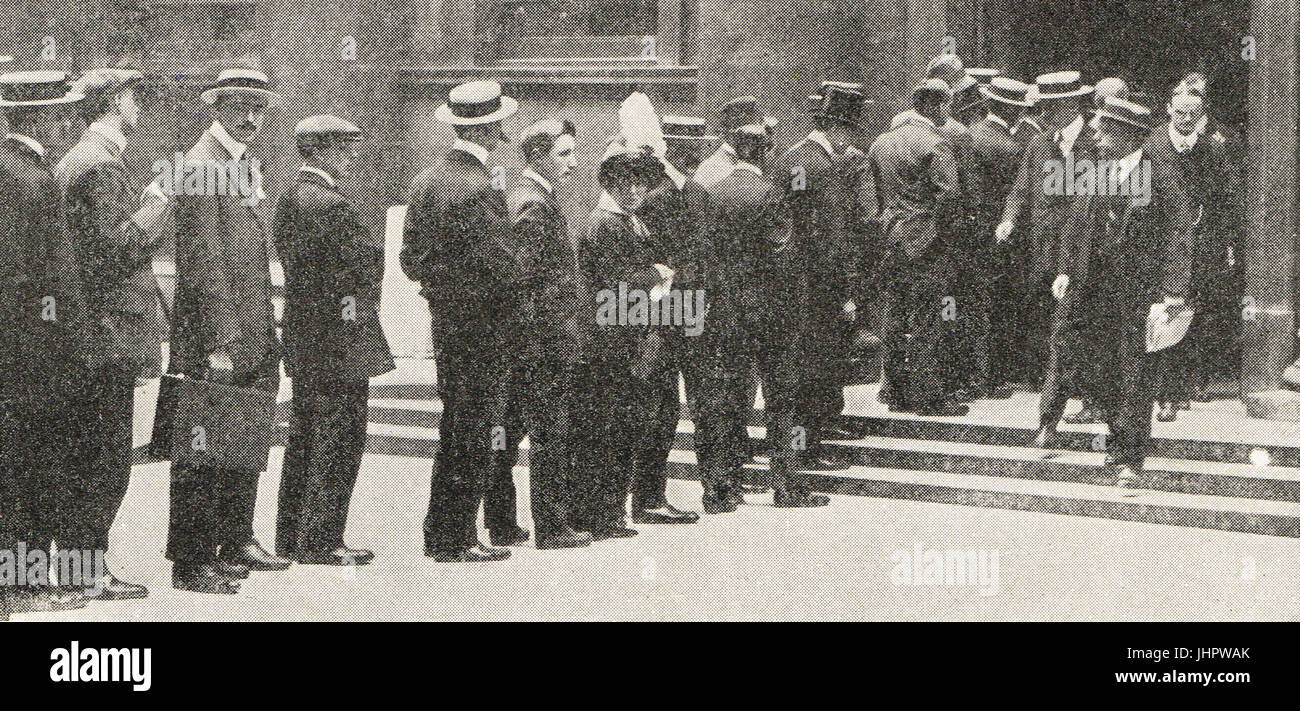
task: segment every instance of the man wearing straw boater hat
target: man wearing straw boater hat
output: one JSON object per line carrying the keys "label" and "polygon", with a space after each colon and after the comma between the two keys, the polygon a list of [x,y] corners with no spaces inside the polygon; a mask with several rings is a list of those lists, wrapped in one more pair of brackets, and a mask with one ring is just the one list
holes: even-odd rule
{"label": "man wearing straw boater hat", "polygon": [[1152,159],[1144,145],[1154,125],[1149,109],[1123,99],[1109,98],[1098,110],[1097,152],[1100,158],[1096,188],[1079,199],[1062,235],[1071,246],[1064,252],[1056,280],[1061,298],[1053,341],[1065,380],[1091,395],[1112,435],[1108,443],[1107,463],[1115,467],[1118,485],[1128,497],[1144,486],[1143,467],[1150,441],[1158,352],[1178,342],[1190,321],[1187,300],[1195,268],[1194,213],[1174,161]]}
{"label": "man wearing straw boater hat", "polygon": [[[0,551],[45,550],[61,535],[57,494],[68,489],[67,452],[60,436],[73,431],[68,408],[70,386],[75,379],[73,330],[80,301],[77,292],[64,290],[76,266],[75,248],[65,236],[58,186],[48,146],[63,144],[75,120],[74,105],[84,97],[72,88],[66,72],[12,72],[0,76],[0,104],[10,129],[0,145],[0,280],[0,418]],[[86,595],[79,589],[57,588],[32,580],[28,587],[0,586],[0,607],[19,612],[75,609],[86,605]]]}
{"label": "man wearing straw boater hat", "polygon": [[[400,259],[405,275],[417,282],[430,305],[440,398],[443,403],[441,443],[432,472],[430,502],[424,524],[425,554],[440,562],[484,562],[509,558],[508,546],[526,542],[531,534],[517,525],[514,483],[495,475],[493,441],[507,439],[496,404],[508,373],[506,351],[511,345],[501,326],[518,310],[519,275],[502,170],[489,164],[491,152],[507,139],[500,122],[515,114],[519,105],[496,82],[483,80],[458,85],[450,91],[448,101],[435,111],[436,119],[453,127],[457,137],[449,150],[413,180]],[[482,544],[477,532],[477,513],[481,502],[493,545]]]}
{"label": "man wearing straw boater hat", "polygon": [[1093,92],[1092,87],[1082,84],[1079,72],[1062,71],[1039,76],[1036,81],[1038,101],[1043,107],[1042,118],[1044,130],[1033,138],[1026,147],[1015,181],[1006,197],[1000,222],[994,231],[997,242],[1012,240],[1014,246],[1027,252],[1028,266],[1021,289],[1025,304],[1022,314],[1020,349],[1025,358],[1023,365],[1025,376],[1033,381],[1045,377],[1039,434],[1035,442],[1046,445],[1064,408],[1068,394],[1057,390],[1051,374],[1055,369],[1049,361],[1052,315],[1057,300],[1053,287],[1062,251],[1061,229],[1078,195],[1050,194],[1044,189],[1044,164],[1064,164],[1067,158],[1089,158],[1093,148],[1082,111],[1083,97]]}
{"label": "man wearing straw boater hat", "polygon": [[[168,333],[151,264],[163,211],[159,206],[142,208],[136,181],[129,175],[121,154],[134,136],[144,107],[136,99],[135,87],[145,78],[139,71],[107,68],[91,70],[73,85],[87,98],[78,105],[88,128],[54,170],[64,192],[67,232],[78,256],[77,282],[84,300],[79,326],[83,366],[71,411],[77,422],[69,472],[74,479],[68,489],[59,548],[71,550],[107,550],[108,534],[130,478],[134,388],[136,378],[153,378],[161,375],[161,343]],[[120,581],[106,571],[87,595],[105,600],[145,598],[146,588]]]}
{"label": "man wearing straw boater hat", "polygon": [[982,348],[973,353],[978,379],[985,384],[984,397],[998,399],[1011,397],[1010,384],[1016,380],[1014,365],[1018,354],[1016,343],[1019,326],[1019,274],[1024,258],[1008,244],[996,245],[993,235],[1005,197],[1015,179],[1023,149],[1011,134],[1011,130],[1030,103],[1026,98],[1030,86],[1015,80],[998,76],[979,89],[987,101],[988,112],[984,119],[971,126],[974,194],[978,196],[975,233],[978,249],[974,276],[980,287],[975,293],[981,318]]}
{"label": "man wearing straw boater hat", "polygon": [[[185,157],[187,168],[204,172],[199,185],[175,186],[177,288],[172,319],[170,372],[276,393],[278,387],[281,352],[271,300],[270,237],[256,206],[262,198],[260,162],[253,154],[250,145],[261,132],[267,109],[281,104],[280,96],[269,89],[266,75],[249,69],[227,69],[200,95],[216,118]],[[292,562],[268,552],[254,537],[252,524],[261,465],[254,471],[191,466],[173,461],[171,472],[171,510],[167,554],[173,562],[173,587],[194,592],[234,594],[250,570],[283,570]],[[227,176],[224,186],[209,177],[224,170]]]}

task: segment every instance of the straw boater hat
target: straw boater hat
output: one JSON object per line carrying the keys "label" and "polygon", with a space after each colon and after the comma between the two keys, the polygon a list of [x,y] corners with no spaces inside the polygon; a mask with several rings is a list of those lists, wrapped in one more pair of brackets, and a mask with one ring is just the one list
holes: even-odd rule
{"label": "straw boater hat", "polygon": [[704,142],[717,140],[717,136],[707,135],[706,122],[702,119],[696,117],[676,116],[664,116],[661,120],[664,139],[671,141],[694,142]]}
{"label": "straw boater hat", "polygon": [[458,85],[449,91],[448,102],[435,109],[435,118],[444,123],[463,126],[487,124],[501,121],[515,114],[518,109],[518,103],[515,99],[503,95],[500,84],[490,80],[477,80]]}
{"label": "straw boater hat", "polygon": [[1082,84],[1080,72],[1074,71],[1059,71],[1038,76],[1035,82],[1038,91],[1037,96],[1037,101],[1044,101],[1082,96],[1090,93],[1094,90],[1092,86]]}
{"label": "straw boater hat", "polygon": [[988,86],[993,79],[1001,75],[1001,71],[995,68],[975,67],[968,67],[966,70],[967,74],[974,78],[982,86]]}
{"label": "straw boater hat", "polygon": [[1098,108],[1096,116],[1099,121],[1110,121],[1148,133],[1152,130],[1152,115],[1150,110],[1139,104],[1129,101],[1112,97],[1108,97],[1103,105]]}
{"label": "straw boater hat", "polygon": [[330,115],[316,115],[301,120],[294,128],[295,141],[300,148],[312,148],[338,141],[359,141],[363,139],[364,133],[359,127],[343,119]]}
{"label": "straw boater hat", "polygon": [[84,95],[74,90],[68,74],[61,71],[21,71],[0,75],[0,108],[49,106],[74,103],[83,99]]}
{"label": "straw boater hat", "polygon": [[1012,79],[1004,77],[994,77],[987,86],[979,88],[981,93],[988,100],[1010,105],[1024,107],[1032,106],[1033,102],[1027,99],[1031,85]]}
{"label": "straw boater hat", "polygon": [[269,81],[266,75],[258,71],[246,69],[226,69],[220,73],[216,82],[201,93],[200,97],[202,101],[210,105],[214,104],[219,97],[230,95],[251,95],[264,98],[270,107],[281,106],[283,97],[268,89]]}

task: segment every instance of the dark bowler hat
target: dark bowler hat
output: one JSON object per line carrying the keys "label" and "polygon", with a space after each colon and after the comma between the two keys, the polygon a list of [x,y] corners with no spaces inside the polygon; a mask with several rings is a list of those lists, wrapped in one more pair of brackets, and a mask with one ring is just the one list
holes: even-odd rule
{"label": "dark bowler hat", "polygon": [[1011,105],[1025,107],[1031,106],[1033,102],[1028,99],[1031,86],[1016,80],[1004,77],[995,77],[990,82],[988,86],[980,88],[981,93],[989,100]]}
{"label": "dark bowler hat", "polygon": [[859,127],[863,121],[862,114],[863,110],[869,102],[860,90],[838,83],[828,83],[823,86],[822,99],[813,115],[817,117],[854,125]]}
{"label": "dark bowler hat", "polygon": [[978,84],[973,84],[960,92],[954,94],[953,103],[953,111],[957,113],[963,112],[976,106],[984,103],[985,98],[982,92],[983,87]]}
{"label": "dark bowler hat", "polygon": [[1152,129],[1152,115],[1150,110],[1139,104],[1129,101],[1112,97],[1108,97],[1103,105],[1098,108],[1096,115],[1097,120],[1106,120],[1116,122],[1131,128],[1135,128],[1149,133]]}
{"label": "dark bowler hat", "polygon": [[60,71],[20,71],[0,75],[0,107],[29,107],[69,104],[82,100],[85,96],[73,89],[68,73]]}
{"label": "dark bowler hat", "polygon": [[265,99],[269,107],[281,106],[282,96],[268,89],[269,81],[266,75],[255,70],[234,68],[221,71],[216,82],[203,91],[200,96],[201,100],[210,105],[215,103],[219,97],[229,95],[251,95]]}
{"label": "dark bowler hat", "polygon": [[1038,76],[1035,82],[1037,89],[1037,101],[1043,101],[1081,96],[1093,92],[1092,86],[1082,84],[1080,72],[1074,71],[1059,71]]}
{"label": "dark bowler hat", "polygon": [[360,128],[345,120],[331,115],[314,115],[301,120],[294,128],[294,136],[299,147],[316,147],[337,141],[359,141],[363,139],[364,133]]}
{"label": "dark bowler hat", "polygon": [[755,96],[745,96],[732,99],[722,106],[720,110],[720,124],[723,132],[729,133],[743,126],[761,124],[769,128],[774,127],[778,123],[777,119],[765,116],[759,107],[758,100]]}
{"label": "dark bowler hat", "polygon": [[661,121],[662,125],[663,139],[671,141],[712,141],[717,140],[717,136],[707,135],[706,122],[702,119],[696,117],[676,116],[664,116]]}
{"label": "dark bowler hat", "polygon": [[438,107],[435,112],[435,118],[442,122],[454,125],[480,125],[501,121],[515,114],[518,109],[518,101],[503,94],[500,84],[490,80],[477,80],[458,85],[449,91],[448,102]]}
{"label": "dark bowler hat", "polygon": [[1001,71],[995,68],[977,67],[970,67],[966,69],[967,74],[976,80],[982,86],[988,86],[994,78],[1001,75]]}

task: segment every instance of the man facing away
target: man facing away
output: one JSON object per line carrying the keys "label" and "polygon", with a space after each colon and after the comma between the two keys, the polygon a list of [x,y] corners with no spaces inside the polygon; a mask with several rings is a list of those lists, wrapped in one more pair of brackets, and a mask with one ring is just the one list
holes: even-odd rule
{"label": "man facing away", "polygon": [[332,565],[365,565],[373,559],[372,551],[350,547],[343,542],[349,506],[365,448],[369,379],[396,368],[378,316],[383,272],[383,252],[342,191],[341,181],[348,179],[363,132],[353,124],[335,116],[321,115],[302,119],[293,130],[302,162],[297,183],[279,198],[274,225],[275,244],[284,266],[286,289],[283,330],[286,374],[293,380],[291,431],[284,457],[279,494],[276,541],[276,554],[302,563]]}

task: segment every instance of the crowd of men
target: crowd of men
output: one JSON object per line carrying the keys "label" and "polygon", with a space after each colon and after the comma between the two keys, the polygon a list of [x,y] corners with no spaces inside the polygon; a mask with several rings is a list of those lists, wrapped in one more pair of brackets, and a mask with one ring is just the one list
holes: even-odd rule
{"label": "crowd of men", "polygon": [[[860,84],[827,81],[808,100],[814,131],[784,151],[773,150],[774,119],[750,96],[723,105],[714,137],[699,117],[657,115],[653,141],[639,135],[579,136],[571,119],[547,117],[508,136],[518,104],[491,80],[459,85],[434,116],[455,129],[456,141],[414,179],[404,225],[401,266],[429,303],[442,414],[424,533],[426,555],[443,562],[498,562],[531,538],[538,549],[570,548],[638,534],[633,524],[695,524],[700,515],[669,503],[665,479],[679,414],[679,375],[685,386],[707,515],[735,512],[748,494],[770,489],[776,507],[825,507],[808,473],[848,467],[828,441],[860,436],[844,418],[845,354],[869,328],[881,334],[882,399],[891,410],[929,416],[965,416],[971,400],[1008,398],[1017,383],[1042,388],[1039,445],[1048,446],[1069,397],[1086,404],[1067,421],[1107,423],[1118,486],[1139,490],[1154,402],[1166,420],[1230,363],[1238,292],[1233,138],[1206,115],[1204,78],[1192,74],[1171,93],[1163,126],[1116,78],[1085,85],[1076,71],[1050,72],[1029,85],[941,54],[886,132],[868,142],[865,91]],[[172,462],[167,552],[176,589],[233,595],[250,572],[302,564],[364,565],[374,556],[343,542],[349,502],[364,450],[369,379],[395,368],[378,315],[384,256],[343,188],[364,132],[337,116],[308,116],[294,130],[303,163],[296,183],[279,196],[273,225],[265,226],[248,191],[140,189],[121,159],[140,117],[139,72],[99,68],[74,81],[59,71],[0,75],[0,102],[9,126],[0,150],[1,401],[0,550],[108,549],[108,533],[129,481],[134,383],[163,373],[160,344],[170,341],[170,374],[276,392],[282,363],[293,384],[291,434],[283,465],[274,553],[253,537],[252,521],[261,462],[237,470]],[[227,70],[200,95],[215,117],[185,161],[229,164],[256,174],[250,147],[279,98],[258,71]],[[81,586],[7,586],[2,599],[13,610],[58,610],[149,593],[106,572]],[[599,204],[578,226],[565,217],[579,141],[600,141]],[[175,220],[177,290],[169,314],[149,266],[169,214]],[[520,526],[512,469],[524,436],[529,437],[531,532]],[[1088,189],[1052,190],[1043,176],[1089,160],[1099,167]],[[284,322],[277,324],[271,302],[272,244],[285,268]],[[519,176],[504,175],[492,156],[509,141],[528,164]],[[746,428],[760,387],[768,438],[752,443]],[[1153,348],[1151,333],[1188,320],[1191,335]],[[46,151],[83,123],[80,141],[58,161]],[[702,294],[701,330],[683,326],[693,294]],[[751,481],[743,468],[756,455],[769,458]],[[618,294],[617,318],[609,319],[605,294]],[[490,540],[478,537],[480,506]]]}

